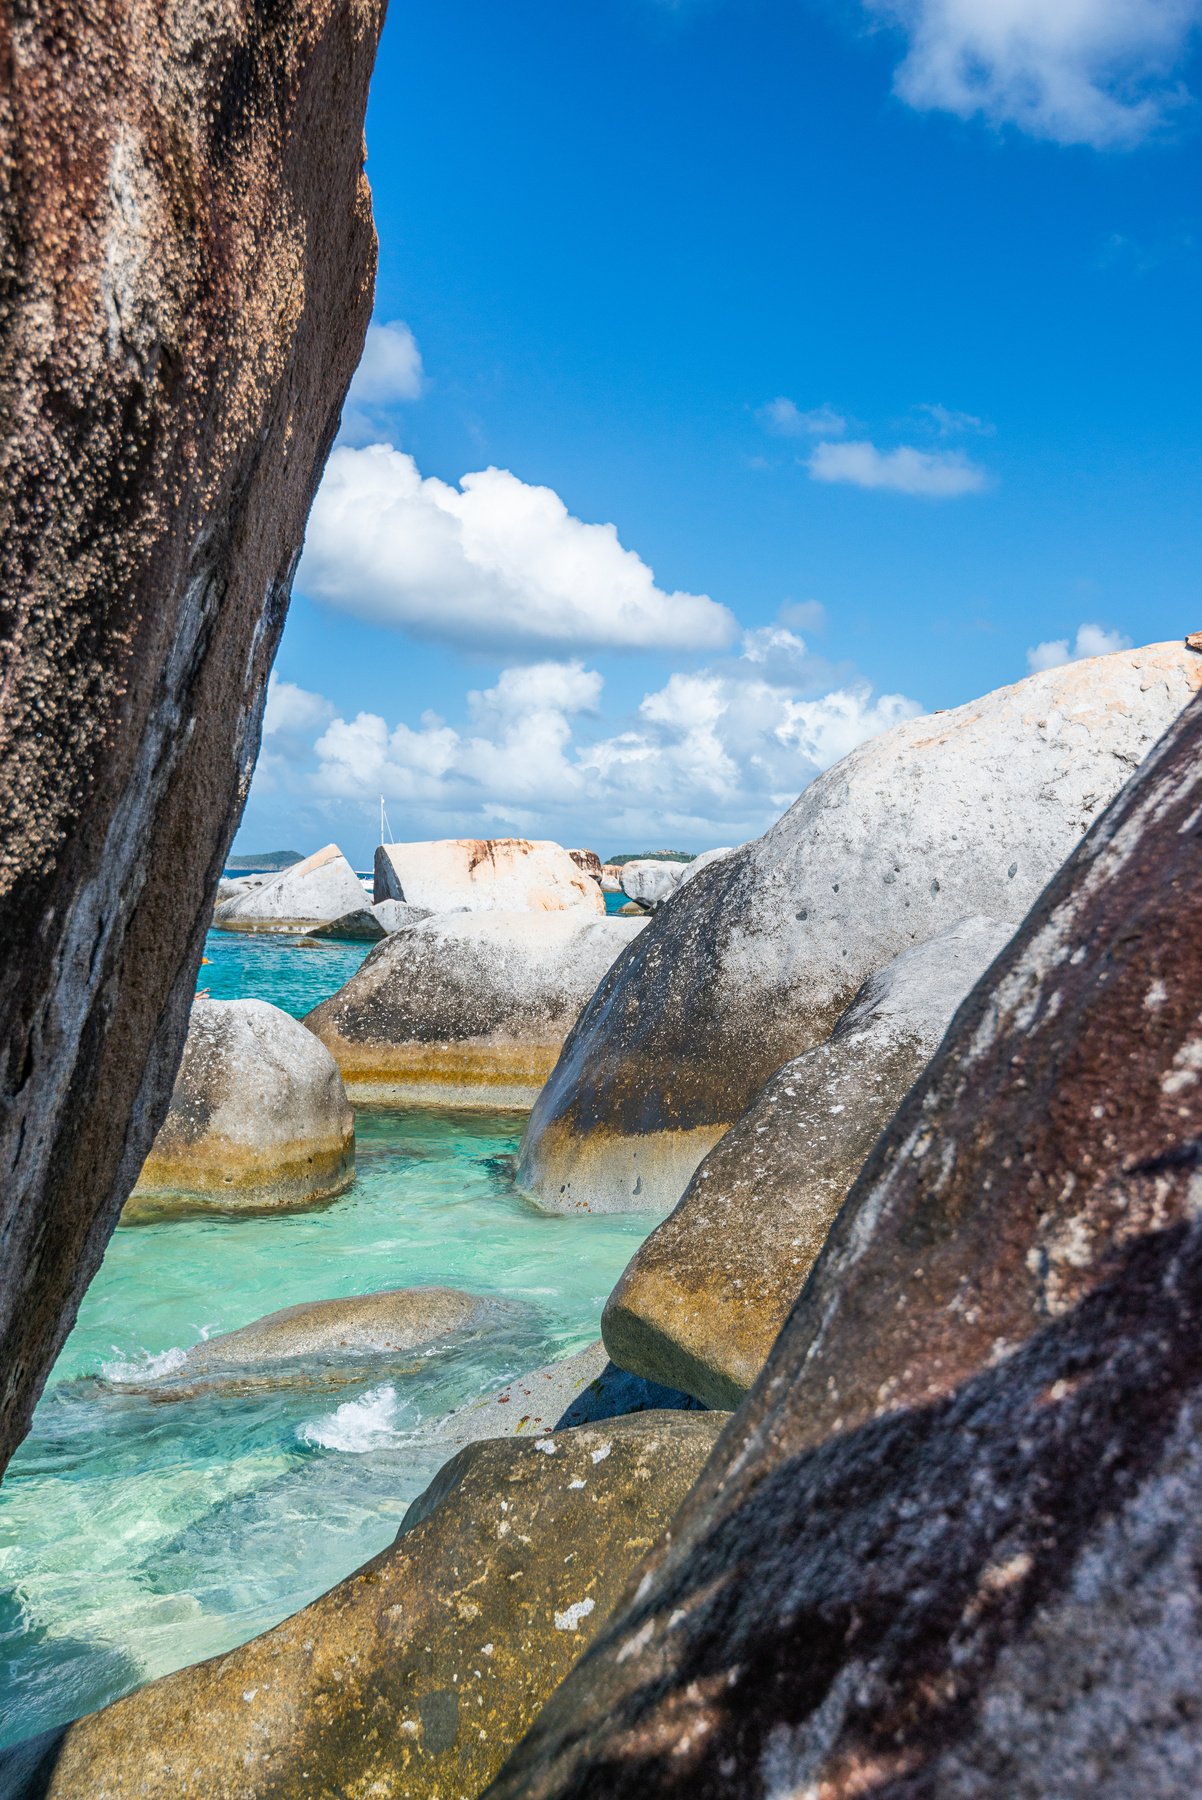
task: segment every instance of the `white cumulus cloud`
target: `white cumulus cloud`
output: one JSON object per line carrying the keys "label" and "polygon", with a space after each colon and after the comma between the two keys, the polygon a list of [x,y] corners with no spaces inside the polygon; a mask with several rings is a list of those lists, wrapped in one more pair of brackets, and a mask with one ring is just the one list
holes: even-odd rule
{"label": "white cumulus cloud", "polygon": [[1078,626],[1075,639],[1071,644],[1069,639],[1049,640],[1027,649],[1027,663],[1031,672],[1036,673],[1068,663],[1131,648],[1133,639],[1118,631],[1107,629],[1096,623],[1088,622]]}
{"label": "white cumulus cloud", "polygon": [[907,445],[884,451],[868,441],[851,440],[842,442],[823,442],[817,445],[806,462],[811,478],[828,483],[844,483],[868,489],[883,489],[922,497],[947,498],[981,492],[989,485],[986,471],[960,451],[926,451]]}
{"label": "white cumulus cloud", "polygon": [[329,721],[334,715],[335,708],[324,697],[281,678],[273,670],[269,677],[262,729],[264,739],[302,739]]}
{"label": "white cumulus cloud", "polygon": [[367,713],[331,720],[315,743],[316,769],[303,777],[310,791],[332,806],[360,803],[366,815],[384,793],[395,825],[424,836],[512,830],[564,838],[582,821],[607,842],[730,841],[759,833],[788,806],[810,779],[861,741],[921,709],[902,695],[874,695],[866,683],[854,679],[818,697],[806,697],[804,685],[812,673],[802,640],[778,627],[747,634],[741,654],[697,671],[676,673],[644,698],[621,729],[599,718],[603,678],[576,659],[504,669],[494,686],[467,695],[467,720],[460,728],[427,711],[414,725]]}
{"label": "white cumulus cloud", "polygon": [[412,330],[401,320],[369,325],[362,357],[350,387],[348,399],[351,403],[382,405],[419,398],[423,387],[423,367],[421,354]]}
{"label": "white cumulus cloud", "polygon": [[386,443],[358,449],[344,445],[333,453],[311,514],[298,587],[312,597],[372,622],[402,627],[423,638],[465,644],[711,650],[725,648],[738,629],[732,614],[707,596],[659,589],[649,566],[621,544],[614,525],[586,523],[573,516],[553,489],[526,484],[507,470],[492,468],[465,475],[457,486],[422,476],[412,457]]}
{"label": "white cumulus cloud", "polygon": [[908,49],[895,74],[895,92],[916,109],[944,109],[965,118],[978,115],[995,124],[1013,124],[1036,137],[1102,148],[1128,146],[1147,136],[1183,98],[1178,71],[1202,12],[1202,0],[863,0],[869,11],[900,24],[908,36]]}

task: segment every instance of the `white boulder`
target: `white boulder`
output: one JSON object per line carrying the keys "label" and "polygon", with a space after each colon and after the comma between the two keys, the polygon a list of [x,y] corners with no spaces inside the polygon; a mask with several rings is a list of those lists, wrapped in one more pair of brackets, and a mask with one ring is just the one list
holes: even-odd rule
{"label": "white boulder", "polygon": [[354,1177],[354,1116],[336,1066],[328,1051],[292,1016],[259,999],[223,1001],[204,998],[194,1002],[185,1048],[167,1114],[123,1215],[128,1222],[214,1209],[226,1212],[294,1210],[322,1203],[345,1191]]}
{"label": "white boulder", "polygon": [[458,910],[554,913],[567,910],[601,914],[605,907],[597,881],[578,866],[569,852],[554,842],[512,838],[479,840],[453,839],[380,845],[376,851],[374,899],[402,901],[438,913]]}
{"label": "white boulder", "polygon": [[632,901],[652,912],[674,893],[681,879],[682,871],[687,865],[664,860],[639,858],[622,865],[619,878],[621,891]]}
{"label": "white boulder", "polygon": [[892,958],[970,914],[1017,924],[1057,868],[1201,683],[1202,660],[1179,643],[1166,643],[1053,668],[953,710],[906,721],[854,751],[813,783],[768,834],[720,861],[665,905],[585,1009],[531,1116],[521,1155],[518,1180],[536,1199],[593,1210],[671,1209],[700,1161],[777,1068],[824,1038],[863,981]]}
{"label": "white boulder", "polygon": [[330,922],[363,910],[367,903],[362,883],[336,845],[332,843],[257,887],[243,891],[218,906],[213,923],[221,929],[252,931],[300,931],[316,923]]}

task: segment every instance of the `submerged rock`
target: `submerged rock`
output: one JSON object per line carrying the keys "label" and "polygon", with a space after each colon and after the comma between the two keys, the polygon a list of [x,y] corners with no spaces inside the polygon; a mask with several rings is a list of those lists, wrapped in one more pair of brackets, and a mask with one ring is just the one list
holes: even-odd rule
{"label": "submerged rock", "polygon": [[0,691],[0,786],[6,813],[0,872],[0,1240],[0,1469],[21,1436],[169,1102],[216,887],[255,762],[263,703],[308,513],[370,318],[376,248],[363,163],[363,108],[384,8],[380,1],[203,7],[57,7],[35,0],[5,17],[3,226],[0,243],[1,582],[5,676]]}
{"label": "submerged rock", "polygon": [[144,1164],[123,1216],[127,1223],[213,1208],[225,1211],[292,1210],[326,1202],[349,1188],[354,1176],[354,1116],[334,1059],[303,1025],[278,1008],[259,1000],[222,1001],[204,998],[194,1002],[190,1029],[167,1116]]}
{"label": "submerged rock", "polygon": [[482,1297],[451,1288],[434,1286],[388,1290],[364,1295],[299,1304],[278,1311],[238,1329],[197,1343],[186,1355],[179,1377],[247,1369],[309,1358],[360,1358],[365,1353],[387,1353],[410,1350],[476,1327],[487,1317],[491,1303]]}
{"label": "submerged rock", "polygon": [[460,1452],[410,1508],[394,1545],[304,1610],[239,1649],[158,1681],[44,1741],[0,1756],[8,1800],[33,1800],[33,1790],[12,1776],[40,1764],[38,1800],[172,1800],[193,1793],[209,1800],[282,1800],[285,1795],[477,1795],[604,1622],[629,1570],[668,1522],[710,1453],[725,1415],[648,1413],[529,1440],[483,1441]]}
{"label": "submerged rock", "polygon": [[304,1022],[331,1052],[356,1103],[374,1105],[434,1103],[453,1106],[529,1107],[544,1081],[574,1020],[615,958],[631,943],[639,928],[614,919],[586,919],[577,910],[549,914],[474,912],[436,917],[384,940],[340,992],[314,1009]]}
{"label": "submerged rock", "polygon": [[784,1066],[702,1163],[677,1207],[636,1252],[605,1307],[602,1333],[611,1354],[622,1367],[691,1392],[712,1406],[737,1406],[757,1376],[870,1149],[936,1049],[959,1004],[1011,936],[1008,926],[972,918],[899,956],[865,984],[826,1042]]}
{"label": "submerged rock", "polygon": [[248,890],[221,904],[214,914],[214,925],[220,929],[254,931],[293,931],[362,914],[368,905],[365,889],[337,845],[332,843],[258,887]]}
{"label": "submerged rock", "polygon": [[670,1533],[636,1574],[600,1645],[558,1692],[493,1790],[496,1800],[579,1795],[897,1795],[973,1800],[1105,1800],[1193,1794],[1202,1784],[1202,1575],[1202,1227],[1196,1222],[1202,1118],[1202,703],[1196,702],[1064,867],[970,1001],[867,1163],[765,1368]]}
{"label": "submerged rock", "polygon": [[375,854],[374,900],[395,899],[439,913],[460,910],[559,912],[564,910],[603,913],[604,905],[597,883],[575,861],[572,854],[556,843],[515,838],[478,840],[458,839],[380,845]]}
{"label": "submerged rock", "polygon": [[703,1157],[780,1066],[824,1039],[863,981],[899,953],[974,913],[1017,925],[1056,868],[1202,681],[1202,661],[1178,644],[1162,644],[1055,668],[954,710],[908,721],[863,745],[817,780],[768,833],[705,870],[658,912],[635,948],[604,980],[578,1022],[532,1114],[520,1157],[519,1182],[534,1197],[597,1210],[670,1209]]}

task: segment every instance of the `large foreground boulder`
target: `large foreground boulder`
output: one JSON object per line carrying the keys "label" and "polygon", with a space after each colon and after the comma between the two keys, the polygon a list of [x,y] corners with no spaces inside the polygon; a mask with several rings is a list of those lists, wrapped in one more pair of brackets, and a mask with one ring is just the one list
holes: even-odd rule
{"label": "large foreground boulder", "polygon": [[558,1693],[493,1791],[529,1800],[561,1795],[931,1796],[943,1800],[1107,1800],[1195,1794],[1202,1783],[1202,1227],[1197,1222],[1202,1106],[1202,702],[1197,702],[1068,863],[960,1013],[942,1048],[871,1156],[764,1371],[671,1531],[633,1580],[594,1653]]}
{"label": "large foreground boulder", "polygon": [[354,1176],[354,1115],[333,1057],[302,1025],[280,1009],[260,1000],[223,1001],[205,998],[195,1001],[189,1032],[166,1119],[143,1166],[123,1217],[129,1222],[215,1209],[227,1212],[293,1210],[326,1202],[349,1188]]}
{"label": "large foreground boulder", "polygon": [[434,1103],[455,1106],[531,1106],[579,1012],[613,962],[630,945],[642,922],[586,918],[574,910],[551,914],[478,912],[435,917],[379,943],[345,987],[306,1016],[305,1023],[330,1050],[356,1103],[374,1105]]}
{"label": "large foreground boulder", "polygon": [[[342,921],[349,915],[361,915],[368,907],[367,891],[336,844],[330,844],[264,883],[241,892],[217,907],[213,925],[224,930],[294,932],[325,922]],[[384,935],[382,928],[372,936]]]}
{"label": "large foreground boulder", "polygon": [[778,1068],[825,1038],[864,980],[902,951],[972,914],[1017,924],[1052,874],[1202,681],[1202,659],[1179,645],[1163,644],[1052,669],[958,709],[904,722],[862,746],[817,780],[763,838],[708,866],[661,907],[634,951],[616,967],[585,1009],[532,1115],[521,1154],[519,1180],[530,1193],[606,1210],[673,1207],[701,1159]]}
{"label": "large foreground boulder", "polygon": [[302,1796],[445,1796],[468,1800],[479,1792],[603,1623],[631,1567],[669,1521],[703,1465],[724,1422],[724,1414],[654,1412],[532,1439],[481,1442],[459,1453],[409,1509],[396,1544],[300,1613],[239,1649],[163,1679],[31,1747],[0,1755],[0,1789],[12,1800],[180,1800],[302,1800]]}
{"label": "large foreground boulder", "polygon": [[254,766],[265,692],[308,511],[371,314],[375,243],[362,164],[364,107],[383,3],[282,0],[268,8],[230,0],[216,14],[202,7],[71,7],[31,0],[6,20],[0,103],[4,175],[0,205],[0,492],[0,786],[5,808],[0,900],[0,1468],[19,1439],[169,1102],[215,889]]}
{"label": "large foreground boulder", "polygon": [[437,912],[468,910],[556,912],[565,910],[603,913],[604,904],[597,881],[577,861],[575,855],[554,842],[514,839],[455,839],[380,845],[375,856],[374,900],[399,900]]}
{"label": "large foreground boulder", "polygon": [[935,1051],[960,1003],[1010,937],[1009,927],[986,919],[969,919],[900,956],[867,981],[827,1041],[784,1066],[702,1163],[677,1207],[636,1252],[604,1309],[602,1334],[610,1353],[623,1368],[692,1393],[712,1406],[736,1407],[758,1375],[827,1237],[828,1231],[872,1146]]}

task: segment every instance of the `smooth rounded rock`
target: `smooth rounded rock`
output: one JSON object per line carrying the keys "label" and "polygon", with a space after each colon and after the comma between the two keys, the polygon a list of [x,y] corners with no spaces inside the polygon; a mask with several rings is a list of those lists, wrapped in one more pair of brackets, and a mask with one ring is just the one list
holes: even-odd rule
{"label": "smooth rounded rock", "polygon": [[247,889],[217,906],[213,923],[219,929],[245,931],[293,931],[361,912],[368,906],[368,896],[361,881],[336,845],[330,844],[261,885]]}
{"label": "smooth rounded rock", "polygon": [[487,1315],[490,1303],[484,1298],[452,1288],[435,1286],[408,1288],[300,1304],[280,1310],[236,1330],[200,1342],[188,1351],[180,1375],[235,1370],[310,1358],[359,1358],[365,1353],[404,1352],[477,1326]]}
{"label": "smooth rounded rock", "polygon": [[492,839],[454,839],[384,844],[376,850],[373,897],[376,902],[393,899],[441,913],[465,908],[469,910],[602,913],[605,907],[597,884],[566,849],[553,842],[511,838]]}
{"label": "smooth rounded rock", "polygon": [[520,1157],[519,1182],[540,1205],[564,1209],[669,1211],[703,1157],[779,1067],[824,1039],[867,975],[961,918],[978,913],[1017,925],[1050,877],[1202,681],[1202,659],[1171,642],[1047,670],[957,709],[906,721],[854,751],[812,784],[767,835],[704,869],[658,911],[634,950],[610,973],[586,1007],[533,1111]]}
{"label": "smooth rounded rock", "polygon": [[666,1526],[706,1461],[727,1416],[714,1413],[653,1412],[529,1439],[480,1442],[458,1453],[410,1508],[394,1545],[289,1620],[231,1652],[164,1678],[32,1746],[19,1746],[0,1760],[9,1800],[32,1800],[31,1769],[39,1800],[162,1800],[281,1800],[294,1796],[443,1796],[474,1800],[604,1623],[634,1565]]}
{"label": "smooth rounded rock", "polygon": [[225,1212],[291,1210],[323,1203],[346,1191],[354,1177],[354,1116],[334,1059],[303,1025],[276,1007],[259,1000],[224,1001],[205,998],[194,1002],[186,1045],[167,1114],[122,1216],[128,1223],[214,1208]]}
{"label": "smooth rounded rock", "polygon": [[623,865],[620,872],[620,889],[628,898],[649,911],[653,911],[676,892],[685,865],[658,859],[637,859]]}
{"label": "smooth rounded rock", "polygon": [[1011,936],[1009,926],[979,918],[965,920],[921,946],[908,950],[867,981],[827,1041],[785,1065],[703,1161],[674,1211],[637,1250],[605,1307],[602,1325],[605,1345],[618,1365],[645,1378],[685,1390],[712,1406],[738,1406],[761,1369],[872,1146],[936,1049],[957,1008]]}
{"label": "smooth rounded rock", "polygon": [[544,914],[471,912],[435,917],[384,940],[338,993],[314,1009],[304,1022],[330,1050],[356,1103],[369,1105],[434,1104],[523,1108],[532,1104],[578,1014],[614,960],[626,950],[642,926],[614,919],[588,919],[573,911]]}

